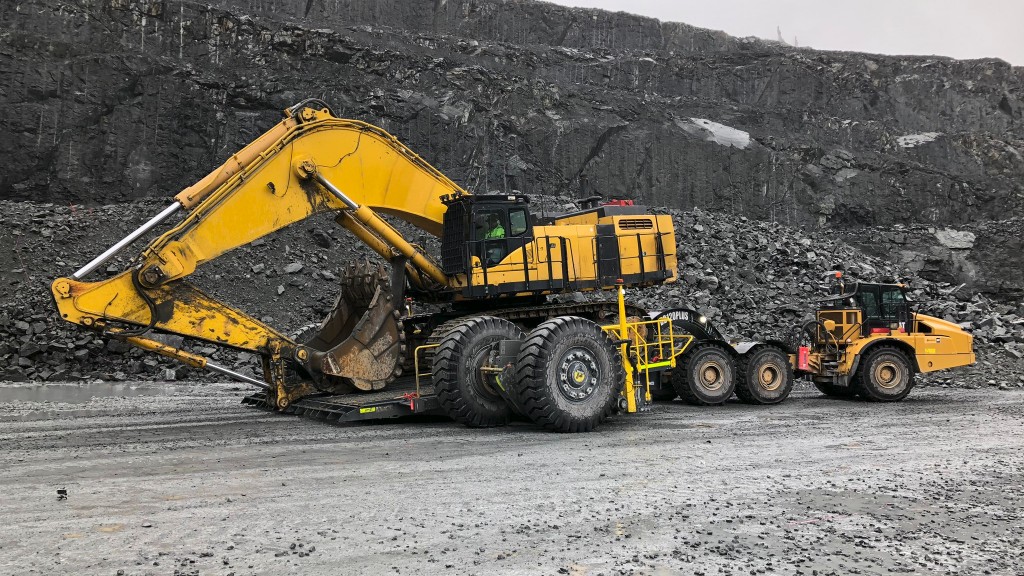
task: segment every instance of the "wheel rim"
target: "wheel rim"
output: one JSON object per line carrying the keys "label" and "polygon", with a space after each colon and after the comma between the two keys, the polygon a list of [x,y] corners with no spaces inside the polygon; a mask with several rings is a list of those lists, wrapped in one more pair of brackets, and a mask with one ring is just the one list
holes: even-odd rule
{"label": "wheel rim", "polygon": [[902,369],[895,362],[889,361],[885,361],[878,364],[874,370],[874,380],[880,387],[889,390],[894,389],[900,385],[902,381]]}
{"label": "wheel rim", "polygon": [[482,346],[469,360],[469,373],[474,388],[485,397],[493,400],[500,399],[500,395],[498,391],[492,383],[493,375],[484,372],[482,369],[488,362],[490,355],[490,346]]}
{"label": "wheel rim", "polygon": [[719,391],[724,385],[724,369],[718,362],[711,361],[703,364],[699,371],[698,383],[705,389],[711,391]]}
{"label": "wheel rim", "polygon": [[590,351],[580,347],[575,347],[568,350],[563,356],[558,365],[558,381],[559,391],[568,399],[572,401],[582,401],[592,396],[597,387],[601,375],[596,358]]}
{"label": "wheel rim", "polygon": [[773,363],[763,366],[758,373],[758,383],[761,388],[768,391],[776,391],[782,384],[782,369]]}

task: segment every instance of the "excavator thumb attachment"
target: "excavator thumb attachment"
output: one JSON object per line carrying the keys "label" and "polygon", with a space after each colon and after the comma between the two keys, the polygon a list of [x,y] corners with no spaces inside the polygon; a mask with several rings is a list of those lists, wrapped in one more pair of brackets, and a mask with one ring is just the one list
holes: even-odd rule
{"label": "excavator thumb attachment", "polygon": [[309,365],[313,372],[316,387],[326,392],[339,393],[349,392],[354,388],[365,391],[381,389],[400,375],[405,352],[405,337],[399,312],[396,308],[389,275],[382,265],[360,262],[351,265],[342,282],[341,291],[332,310],[321,324],[316,334],[302,345],[312,350]]}

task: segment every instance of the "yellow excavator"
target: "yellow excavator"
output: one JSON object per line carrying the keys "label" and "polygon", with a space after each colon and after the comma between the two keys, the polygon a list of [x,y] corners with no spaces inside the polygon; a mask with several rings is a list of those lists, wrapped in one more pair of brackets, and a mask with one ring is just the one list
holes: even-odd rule
{"label": "yellow excavator", "polygon": [[[139,347],[264,388],[266,402],[282,410],[310,394],[381,390],[422,357],[431,364],[436,397],[442,408],[458,421],[481,426],[503,424],[517,409],[498,384],[498,371],[486,378],[478,370],[495,342],[524,339],[524,329],[539,329],[551,341],[573,343],[561,357],[530,365],[541,371],[561,371],[562,395],[547,404],[570,399],[575,413],[549,426],[558,429],[586,429],[603,419],[618,396],[616,339],[596,323],[619,315],[616,302],[546,303],[546,295],[653,285],[676,280],[676,242],[671,218],[622,201],[604,206],[595,202],[572,214],[547,219],[532,212],[526,195],[471,195],[383,130],[362,122],[337,118],[323,101],[306,100],[286,110],[284,119],[197,183],[176,194],[174,203],[69,277],[56,279],[51,287],[60,317]],[[202,292],[187,280],[197,267],[229,251],[324,211],[336,214],[336,222],[390,263],[390,268],[354,263],[343,281],[337,303],[315,333],[296,341],[259,320]],[[162,342],[155,334],[176,334],[258,354],[262,358],[263,380],[249,377]],[[147,245],[131,268],[103,281],[88,282],[83,279],[122,249],[181,211],[185,216]],[[439,261],[401,234],[385,217],[399,219],[442,240]],[[404,314],[406,298],[445,304],[444,312],[422,315]]]}
{"label": "yellow excavator", "polygon": [[[914,384],[912,374],[973,363],[972,339],[957,326],[898,307],[897,292],[878,284],[839,290],[803,332],[812,342],[800,347],[781,341],[731,342],[696,310],[680,308],[650,313],[625,304],[625,289],[677,281],[677,245],[672,219],[626,201],[587,200],[576,212],[554,216],[534,213],[524,194],[469,194],[382,129],[356,120],[339,119],[322,100],[306,100],[285,110],[283,120],[195,184],[176,194],[173,204],[70,276],[53,281],[51,288],[60,317],[150,351],[263,388],[245,401],[278,410],[341,421],[441,412],[469,426],[502,426],[518,414],[552,431],[590,431],[615,410],[642,411],[654,399],[679,397],[694,405],[717,405],[734,396],[750,404],[776,404],[788,397],[796,376],[808,376],[826,395],[860,395],[873,400],[901,400]],[[334,213],[336,222],[377,253],[389,266],[353,261],[342,280],[334,308],[314,331],[292,338],[195,287],[187,279],[202,263],[319,213]],[[263,379],[243,374],[167,343],[160,334],[180,335],[260,355]],[[184,216],[151,241],[126,270],[102,281],[83,280],[120,251],[182,212]],[[395,229],[390,217],[440,238],[440,258],[434,258]],[[553,301],[549,295],[613,291],[619,297]],[[415,314],[409,300],[432,303],[440,311]]]}

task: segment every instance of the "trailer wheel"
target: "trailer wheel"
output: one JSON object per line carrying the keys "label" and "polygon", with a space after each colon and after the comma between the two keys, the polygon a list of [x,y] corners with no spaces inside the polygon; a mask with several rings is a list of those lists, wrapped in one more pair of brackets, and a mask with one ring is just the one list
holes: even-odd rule
{"label": "trailer wheel", "polygon": [[502,340],[522,340],[523,331],[514,324],[504,319],[486,316],[476,316],[468,319],[445,334],[435,351],[432,363],[432,380],[441,408],[454,420],[472,427],[490,427],[507,425],[513,411],[496,388],[498,382],[480,370],[487,362],[492,346]]}
{"label": "trailer wheel", "polygon": [[599,425],[611,412],[619,396],[625,377],[619,351],[609,336],[594,322],[580,317],[566,316],[546,320],[528,334],[517,358],[515,393],[519,406],[527,417],[547,430],[562,432],[587,432]]}
{"label": "trailer wheel", "polygon": [[676,391],[684,402],[695,405],[719,405],[725,403],[733,393],[736,385],[735,378],[735,364],[730,354],[717,344],[704,344],[696,347],[684,356],[682,366],[673,371],[672,383]]}
{"label": "trailer wheel", "polygon": [[903,352],[897,348],[890,346],[878,346],[870,350],[861,361],[853,386],[861,397],[868,401],[883,402],[891,402],[900,401],[908,395],[914,384],[914,374],[911,362]]}
{"label": "trailer wheel", "polygon": [[760,346],[750,353],[742,355],[737,364],[739,379],[736,389],[736,395],[742,401],[749,404],[767,405],[780,403],[788,397],[794,384],[794,376],[788,355],[776,346]]}
{"label": "trailer wheel", "polygon": [[857,390],[852,386],[840,386],[826,382],[813,382],[814,386],[821,392],[827,396],[837,398],[852,398],[856,396]]}

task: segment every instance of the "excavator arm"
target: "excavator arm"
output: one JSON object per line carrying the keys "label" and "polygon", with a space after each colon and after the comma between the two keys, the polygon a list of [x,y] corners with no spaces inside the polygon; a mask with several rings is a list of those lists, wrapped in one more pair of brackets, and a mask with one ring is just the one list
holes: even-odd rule
{"label": "excavator arm", "polygon": [[[438,265],[379,216],[383,212],[440,237],[445,206],[442,200],[467,193],[382,129],[361,122],[336,118],[325,104],[310,100],[285,110],[285,119],[194,185],[180,192],[172,205],[70,277],[56,279],[51,286],[58,311],[65,320],[96,329],[146,349],[274,390],[279,408],[316,388],[327,389],[348,384],[363,389],[378,389],[399,373],[404,343],[393,287],[400,295],[407,278],[419,290],[440,293],[458,288],[466,279],[445,275]],[[311,345],[296,342],[256,319],[200,291],[186,280],[200,265],[294,223],[324,212],[337,212],[337,221],[395,266],[400,274],[387,275],[364,269],[362,284],[349,282]],[[261,354],[264,360],[264,383],[151,339],[150,332],[173,333]],[[85,282],[83,278],[129,244],[182,210],[186,217],[147,245],[132,268],[103,281]],[[285,362],[301,367],[310,381],[297,384],[286,382]]]}

